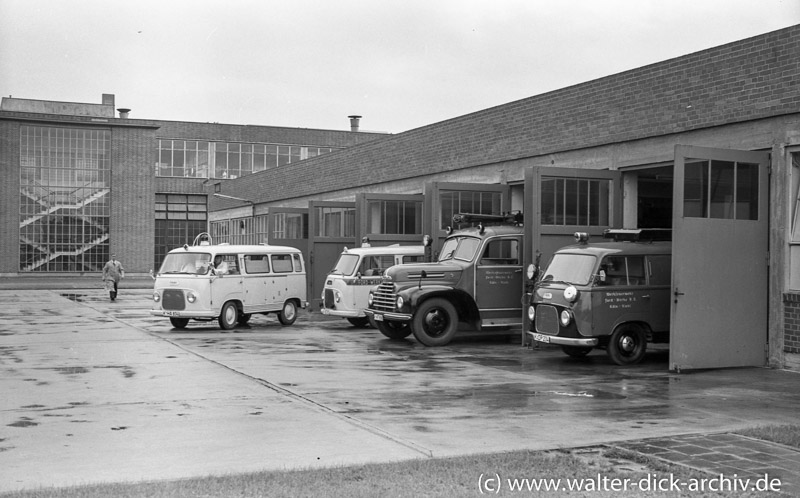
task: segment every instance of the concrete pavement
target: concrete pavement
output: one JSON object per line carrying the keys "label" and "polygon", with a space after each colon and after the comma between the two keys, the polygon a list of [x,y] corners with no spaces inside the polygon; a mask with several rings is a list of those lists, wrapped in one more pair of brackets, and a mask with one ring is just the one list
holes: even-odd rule
{"label": "concrete pavement", "polygon": [[123,286],[118,301],[111,304],[97,284],[46,290],[0,290],[0,333],[0,491],[98,482],[165,479],[249,471],[342,465],[522,449],[549,449],[597,445],[616,446],[651,454],[713,473],[775,476],[796,484],[800,479],[800,451],[766,443],[755,449],[747,438],[724,434],[733,429],[769,423],[796,423],[800,397],[800,378],[796,373],[763,369],[738,369],[668,375],[657,360],[631,370],[609,365],[602,354],[585,362],[573,362],[556,351],[530,350],[508,344],[457,343],[447,348],[424,349],[412,341],[383,341],[374,331],[352,329],[341,321],[313,322],[317,316],[305,314],[295,327],[281,328],[260,317],[252,329],[223,333],[211,325],[174,332],[165,319],[148,316],[149,288],[144,280],[139,288]]}

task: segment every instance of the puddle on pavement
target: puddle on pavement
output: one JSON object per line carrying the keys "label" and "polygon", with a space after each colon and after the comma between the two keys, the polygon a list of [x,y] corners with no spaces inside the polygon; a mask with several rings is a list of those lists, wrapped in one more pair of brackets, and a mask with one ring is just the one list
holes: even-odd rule
{"label": "puddle on pavement", "polygon": [[84,302],[85,300],[85,294],[71,293],[63,293],[59,295],[70,300],[77,302]]}
{"label": "puddle on pavement", "polygon": [[14,422],[6,425],[12,427],[18,427],[23,428],[36,426],[40,425],[38,423],[27,417],[21,417],[20,419]]}

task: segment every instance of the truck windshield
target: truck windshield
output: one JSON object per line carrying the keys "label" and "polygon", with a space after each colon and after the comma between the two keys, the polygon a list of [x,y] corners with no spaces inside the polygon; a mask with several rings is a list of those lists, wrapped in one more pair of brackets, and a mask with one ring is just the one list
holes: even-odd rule
{"label": "truck windshield", "polygon": [[587,285],[590,281],[593,274],[596,262],[596,257],[592,255],[563,253],[554,255],[542,278],[542,282],[551,281],[562,282],[572,284]]}
{"label": "truck windshield", "polygon": [[359,260],[359,256],[354,254],[341,254],[335,266],[330,273],[335,274],[339,274],[343,275],[348,276],[352,275],[357,265]]}
{"label": "truck windshield", "polygon": [[439,262],[451,259],[457,259],[467,261],[471,261],[480,245],[481,240],[474,237],[457,236],[446,239],[440,253]]}
{"label": "truck windshield", "polygon": [[165,258],[159,271],[160,274],[176,274],[180,273],[187,274],[204,274],[208,272],[211,259],[210,254],[206,253],[196,253],[183,252],[179,253],[169,253]]}

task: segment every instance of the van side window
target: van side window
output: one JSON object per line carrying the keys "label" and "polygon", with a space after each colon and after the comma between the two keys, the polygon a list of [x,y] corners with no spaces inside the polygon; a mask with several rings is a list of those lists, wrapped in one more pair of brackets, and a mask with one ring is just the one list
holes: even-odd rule
{"label": "van side window", "polygon": [[272,268],[275,273],[291,273],[293,270],[293,265],[291,255],[287,254],[277,254],[271,256],[272,262]]}
{"label": "van side window", "polygon": [[650,285],[671,285],[671,255],[655,255],[648,257],[648,267],[650,281]]}
{"label": "van side window", "polygon": [[424,262],[424,256],[422,255],[406,255],[401,257],[401,264],[404,264],[416,262]]}
{"label": "van side window", "polygon": [[267,255],[245,255],[243,259],[244,259],[244,266],[245,270],[248,274],[267,273],[269,272],[269,261]]}
{"label": "van side window", "polygon": [[609,285],[625,286],[630,285],[646,285],[644,265],[644,258],[641,256],[607,256],[602,264],[600,268],[606,272],[606,278],[604,284]]}
{"label": "van side window", "polygon": [[516,239],[497,239],[489,241],[480,260],[479,264],[484,265],[519,265],[519,253],[518,249],[519,241]]}
{"label": "van side window", "polygon": [[299,254],[293,254],[292,257],[294,268],[294,272],[302,272],[303,270],[302,265],[301,258]]}
{"label": "van side window", "polygon": [[219,274],[239,274],[238,257],[234,254],[217,254],[214,259],[214,266]]}

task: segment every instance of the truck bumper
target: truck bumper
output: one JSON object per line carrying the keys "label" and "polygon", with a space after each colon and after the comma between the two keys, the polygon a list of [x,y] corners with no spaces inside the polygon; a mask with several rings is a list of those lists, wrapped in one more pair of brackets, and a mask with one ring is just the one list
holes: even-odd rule
{"label": "truck bumper", "polygon": [[594,347],[599,344],[599,340],[596,338],[568,338],[537,333],[529,331],[525,333],[533,340],[539,342],[560,345],[588,347]]}

